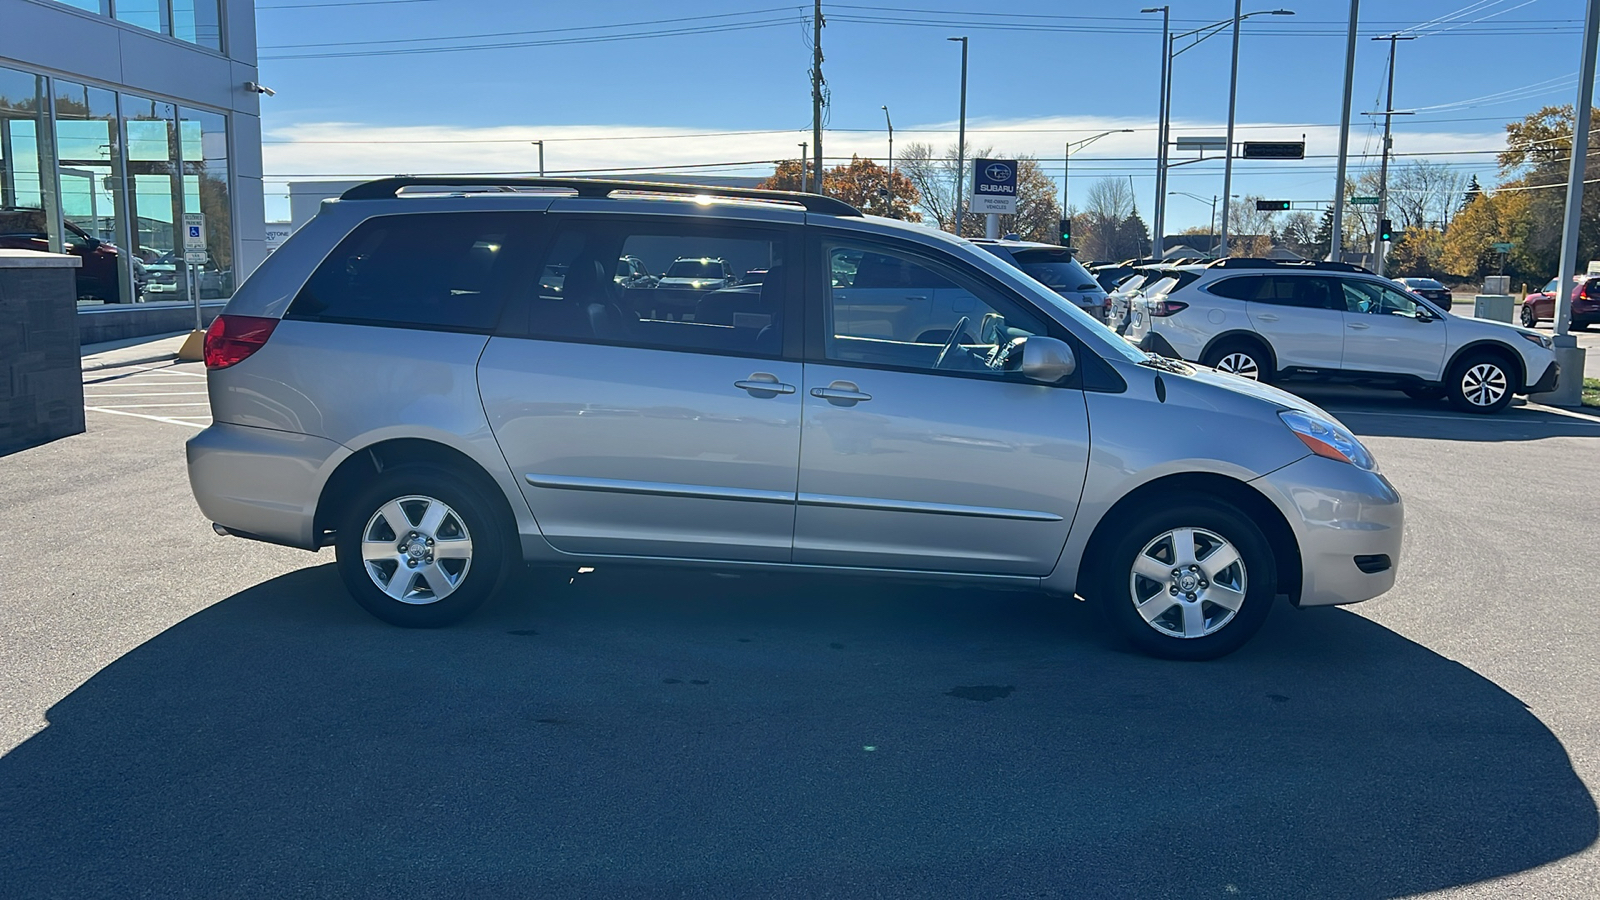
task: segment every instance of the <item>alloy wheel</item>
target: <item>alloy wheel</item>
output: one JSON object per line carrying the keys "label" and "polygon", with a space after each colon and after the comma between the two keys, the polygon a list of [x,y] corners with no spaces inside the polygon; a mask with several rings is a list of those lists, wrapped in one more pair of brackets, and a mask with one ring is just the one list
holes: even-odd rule
{"label": "alloy wheel", "polygon": [[1463,395],[1470,404],[1481,407],[1489,407],[1500,401],[1507,391],[1508,380],[1503,368],[1493,363],[1484,362],[1470,366],[1463,375],[1461,385]]}
{"label": "alloy wheel", "polygon": [[450,506],[435,498],[411,494],[387,502],[370,518],[362,533],[361,548],[363,567],[374,584],[393,600],[415,605],[431,604],[448,597],[463,583],[470,568],[473,548],[471,537],[464,521]]}
{"label": "alloy wheel", "polygon": [[1213,532],[1198,528],[1174,528],[1154,538],[1136,555],[1129,578],[1130,601],[1144,622],[1157,632],[1170,637],[1193,639],[1216,633],[1234,619],[1244,602],[1248,586],[1246,569],[1240,553],[1229,541]]}
{"label": "alloy wheel", "polygon": [[1225,355],[1218,361],[1216,367],[1218,371],[1237,375],[1252,380],[1259,380],[1259,365],[1254,357],[1246,353],[1236,351]]}

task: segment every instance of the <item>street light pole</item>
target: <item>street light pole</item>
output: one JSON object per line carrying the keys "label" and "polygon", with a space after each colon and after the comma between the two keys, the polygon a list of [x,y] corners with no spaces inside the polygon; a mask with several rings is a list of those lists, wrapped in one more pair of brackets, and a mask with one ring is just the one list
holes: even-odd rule
{"label": "street light pole", "polygon": [[[1167,173],[1168,129],[1168,105],[1170,98],[1170,6],[1143,8],[1142,13],[1161,12],[1163,17],[1158,111],[1158,150],[1156,159],[1155,202],[1153,217],[1155,245],[1164,249],[1165,205]],[[1152,255],[1160,256],[1159,252]]]}
{"label": "street light pole", "polygon": [[810,192],[809,185],[809,177],[808,142],[800,142],[798,145],[802,151],[799,160],[802,179],[801,192],[806,193]]}
{"label": "street light pole", "polygon": [[1343,211],[1345,203],[1345,185],[1348,153],[1354,65],[1356,48],[1359,0],[1351,0],[1348,28],[1340,136],[1333,207],[1332,229],[1330,240],[1329,261],[1342,262],[1343,222]]}
{"label": "street light pole", "polygon": [[[1235,14],[1232,25],[1232,60],[1230,72],[1230,85],[1228,118],[1226,139],[1224,181],[1222,196],[1227,198],[1231,197],[1231,182],[1236,110],[1239,41],[1242,19],[1242,0],[1235,0]],[[1229,204],[1223,204],[1220,237],[1220,255],[1226,256],[1228,251]]]}
{"label": "street light pole", "polygon": [[1063,180],[1063,199],[1062,208],[1063,216],[1067,215],[1068,204],[1068,183],[1070,163],[1070,153],[1074,146],[1081,148],[1112,134],[1125,133],[1132,133],[1133,129],[1121,129],[1109,130],[1075,142],[1067,142],[1065,146]]}
{"label": "street light pole", "polygon": [[[1216,245],[1216,218],[1218,195],[1213,195],[1209,201],[1211,205],[1210,228],[1208,253],[1214,253]],[[1182,195],[1206,203],[1208,199],[1203,196],[1184,191],[1169,191],[1169,195]]]}
{"label": "street light pole", "polygon": [[893,127],[888,106],[883,104],[882,109],[885,114],[886,124],[888,135],[888,168],[886,200],[890,216],[893,217],[894,166],[893,147]]}
{"label": "street light pole", "polygon": [[955,187],[954,233],[959,237],[963,218],[962,201],[963,184],[965,172],[965,162],[964,157],[967,84],[968,36],[949,37],[947,40],[960,42],[962,51],[961,62],[959,126],[958,133],[958,154]]}

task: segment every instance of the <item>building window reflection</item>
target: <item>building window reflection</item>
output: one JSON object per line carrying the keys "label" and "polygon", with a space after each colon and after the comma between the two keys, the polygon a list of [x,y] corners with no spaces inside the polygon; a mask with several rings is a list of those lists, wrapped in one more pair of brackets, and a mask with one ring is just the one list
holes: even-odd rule
{"label": "building window reflection", "polygon": [[220,0],[56,0],[62,3],[90,12],[110,16],[132,25],[215,50],[221,50]]}
{"label": "building window reflection", "polygon": [[206,259],[198,268],[196,275],[198,288],[202,299],[231,296],[234,288],[234,269],[228,143],[225,117],[219,114],[184,108],[181,115],[184,208],[186,212],[200,212],[205,216]]}
{"label": "building window reflection", "polygon": [[64,231],[61,237],[64,250],[83,259],[78,278],[80,302],[117,303],[133,302],[139,294],[133,281],[134,271],[120,249],[128,245],[122,180],[124,175],[119,135],[116,95],[112,91],[56,79],[53,83],[57,161],[57,180]]}
{"label": "building window reflection", "polygon": [[141,289],[141,300],[184,299],[188,294],[178,230],[183,209],[179,201],[175,105],[126,94],[122,96],[132,228],[130,246],[135,285]]}

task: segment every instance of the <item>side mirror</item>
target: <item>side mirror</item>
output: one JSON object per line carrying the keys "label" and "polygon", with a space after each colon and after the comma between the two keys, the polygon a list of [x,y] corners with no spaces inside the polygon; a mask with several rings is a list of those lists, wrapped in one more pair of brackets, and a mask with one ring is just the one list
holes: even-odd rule
{"label": "side mirror", "polygon": [[1060,340],[1047,337],[1033,336],[1025,339],[1022,349],[1021,373],[1030,380],[1047,384],[1057,384],[1073,374],[1076,369],[1076,359],[1070,346]]}

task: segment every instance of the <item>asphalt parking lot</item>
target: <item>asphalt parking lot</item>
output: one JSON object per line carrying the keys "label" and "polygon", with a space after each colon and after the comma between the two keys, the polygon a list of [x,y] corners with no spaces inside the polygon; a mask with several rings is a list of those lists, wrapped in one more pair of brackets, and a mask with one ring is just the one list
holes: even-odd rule
{"label": "asphalt parking lot", "polygon": [[430,632],[394,630],[370,618],[344,596],[330,557],[214,536],[188,494],[181,443],[207,421],[199,365],[147,362],[86,372],[89,433],[0,459],[0,513],[10,525],[0,610],[0,896],[591,896],[1600,897],[1600,648],[1594,572],[1600,417],[1521,405],[1496,418],[1466,416],[1392,395],[1329,389],[1306,392],[1367,440],[1409,505],[1405,557],[1393,592],[1350,609],[1276,610],[1259,636],[1238,654],[1208,665],[1155,662],[1119,646],[1085,605],[1022,594],[827,579],[612,570],[526,576],[462,627]]}

